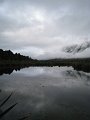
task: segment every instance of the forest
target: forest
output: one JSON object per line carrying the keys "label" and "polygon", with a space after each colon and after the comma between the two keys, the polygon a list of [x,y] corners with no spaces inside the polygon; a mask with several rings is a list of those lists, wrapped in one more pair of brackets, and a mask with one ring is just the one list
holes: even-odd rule
{"label": "forest", "polygon": [[32,59],[31,57],[22,55],[19,53],[15,53],[15,54],[10,50],[5,50],[5,51],[1,49],[0,50],[0,71],[3,67],[3,69],[10,68],[17,70],[18,70],[25,67],[36,66],[45,66],[50,67],[57,66],[61,67],[59,66],[71,66],[75,69],[78,70],[82,70],[86,72],[90,72],[90,58],[76,58],[70,59],[72,58],[68,59],[70,58],[66,59],[65,58],[61,59],[63,58],[52,59],[46,60],[42,60]]}

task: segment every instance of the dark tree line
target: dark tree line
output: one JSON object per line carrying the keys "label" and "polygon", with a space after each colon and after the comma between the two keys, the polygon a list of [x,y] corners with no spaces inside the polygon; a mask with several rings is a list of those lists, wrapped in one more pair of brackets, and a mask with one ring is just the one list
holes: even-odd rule
{"label": "dark tree line", "polygon": [[18,61],[27,60],[33,60],[33,59],[27,56],[24,56],[19,53],[15,53],[15,55],[11,50],[7,50],[5,51],[1,49],[0,50],[0,60],[20,60]]}
{"label": "dark tree line", "polygon": [[[82,70],[86,72],[90,72],[90,58],[78,58],[74,59],[76,58],[70,59],[57,59],[41,60],[36,60],[31,58],[27,56],[24,56],[19,53],[15,53],[15,55],[11,50],[7,50],[5,51],[1,49],[0,50],[0,68],[4,68],[7,67],[11,69],[12,71],[12,68],[17,70],[20,68],[20,69],[25,67],[34,66],[45,66],[50,67],[57,66],[61,67],[59,66],[73,66],[73,68],[75,68],[77,70]],[[0,70],[2,71],[5,69]]]}

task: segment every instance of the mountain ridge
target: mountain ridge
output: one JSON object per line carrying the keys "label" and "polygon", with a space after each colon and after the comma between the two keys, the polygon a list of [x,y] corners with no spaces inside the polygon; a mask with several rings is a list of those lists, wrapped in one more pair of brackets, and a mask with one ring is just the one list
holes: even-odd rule
{"label": "mountain ridge", "polygon": [[89,41],[85,41],[87,42],[84,42],[80,44],[76,44],[69,46],[64,47],[63,50],[65,53],[73,53],[74,54],[82,52],[89,48],[90,48],[90,42]]}

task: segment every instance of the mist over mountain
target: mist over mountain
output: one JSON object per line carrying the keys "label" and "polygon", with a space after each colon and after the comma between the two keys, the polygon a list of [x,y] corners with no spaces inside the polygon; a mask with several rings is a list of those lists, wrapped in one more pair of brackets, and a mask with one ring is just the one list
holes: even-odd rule
{"label": "mist over mountain", "polygon": [[86,41],[80,44],[75,44],[68,46],[64,47],[62,51],[66,53],[71,55],[71,57],[90,57],[90,53],[89,55],[90,51],[90,42],[88,41]]}

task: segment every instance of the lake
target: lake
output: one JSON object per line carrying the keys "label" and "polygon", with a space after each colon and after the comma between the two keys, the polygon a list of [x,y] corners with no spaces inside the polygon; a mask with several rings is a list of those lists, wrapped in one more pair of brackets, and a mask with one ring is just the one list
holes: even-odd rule
{"label": "lake", "polygon": [[[1,119],[4,120],[18,120],[23,117],[29,117],[25,120],[90,120],[90,73],[88,73],[81,71],[77,71],[72,68],[74,67],[31,67],[27,68],[24,68],[19,71],[15,71],[15,70],[10,74],[4,74],[0,76],[0,103],[12,93],[12,95],[10,99],[5,103],[1,109],[1,111],[3,111],[11,105],[12,105],[17,102],[17,105]],[[24,119],[25,118],[21,119],[24,120]]]}

